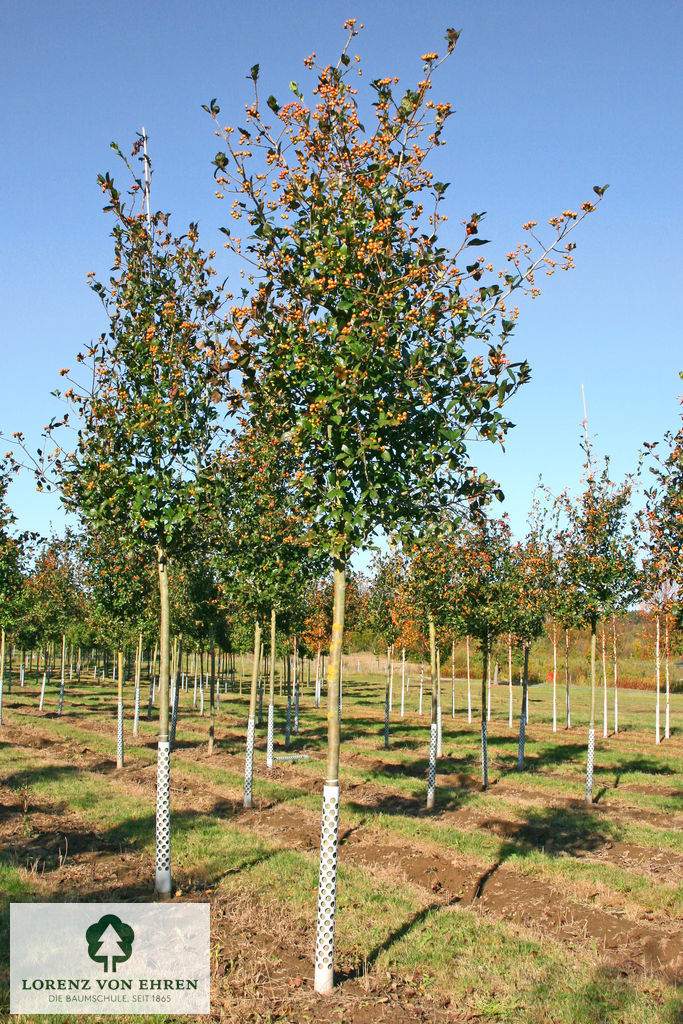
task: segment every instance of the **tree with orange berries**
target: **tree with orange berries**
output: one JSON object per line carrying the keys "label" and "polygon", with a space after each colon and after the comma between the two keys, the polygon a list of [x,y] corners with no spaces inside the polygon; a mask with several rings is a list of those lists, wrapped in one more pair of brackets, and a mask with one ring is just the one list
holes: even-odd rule
{"label": "tree with orange berries", "polygon": [[[593,774],[595,739],[596,672],[596,634],[598,622],[606,620],[613,611],[627,608],[638,593],[636,558],[637,543],[634,528],[628,516],[633,483],[631,476],[618,484],[611,479],[608,458],[598,473],[594,471],[590,442],[586,433],[582,446],[586,456],[586,488],[574,501],[566,493],[557,499],[567,521],[560,534],[565,570],[572,582],[573,614],[591,629],[591,695],[585,797],[586,804],[592,804]],[[605,682],[604,718],[605,735],[607,728],[607,707]]]}
{"label": "tree with orange berries", "polygon": [[[109,328],[77,358],[90,370],[85,382],[64,370],[70,386],[62,396],[80,420],[73,448],[60,439],[52,466],[40,466],[39,485],[49,484],[50,472],[57,478],[63,502],[88,524],[116,532],[119,544],[142,549],[157,568],[160,599],[160,643],[156,890],[163,897],[171,893],[169,694],[169,619],[168,562],[193,544],[195,527],[205,510],[209,460],[220,443],[222,425],[215,380],[224,358],[221,338],[227,329],[221,289],[214,286],[211,260],[199,247],[195,223],[181,237],[171,234],[168,214],[151,211],[149,186],[151,171],[144,134],[136,142],[132,155],[143,165],[139,173],[114,143],[132,178],[127,194],[120,192],[109,173],[97,177],[108,204],[103,208],[113,216],[114,267],[106,284],[93,279],[90,285],[102,301]],[[68,423],[68,413],[60,423],[52,421],[47,434]]]}
{"label": "tree with orange berries", "polygon": [[483,260],[470,255],[487,241],[479,235],[483,214],[465,217],[462,241],[454,253],[439,241],[447,184],[435,180],[426,163],[439,145],[452,106],[430,99],[434,72],[455,48],[459,33],[448,30],[444,58],[430,52],[422,57],[422,74],[415,86],[399,93],[394,77],[373,80],[374,124],[365,129],[354,82],[361,69],[349,49],[358,30],[350,19],[346,46],[335,65],[318,66],[313,55],[305,63],[315,73],[312,104],[307,104],[297,82],[290,82],[291,100],[281,104],[272,95],[263,104],[258,93],[259,65],[251,67],[254,91],[243,128],[222,127],[215,99],[205,106],[224,142],[214,161],[218,197],[232,197],[231,217],[244,226],[244,240],[226,227],[227,246],[247,261],[253,287],[232,312],[236,335],[233,363],[242,369],[246,398],[262,429],[277,437],[287,436],[301,462],[298,478],[300,508],[311,519],[311,541],[331,555],[335,572],[333,635],[328,670],[328,765],[324,787],[315,986],[318,992],[332,991],[339,790],[339,677],[344,618],[346,570],[351,551],[368,545],[378,531],[410,536],[469,500],[476,501],[491,486],[470,464],[467,439],[502,440],[509,425],[501,406],[529,376],[526,362],[512,363],[504,352],[517,314],[507,301],[516,288],[535,292],[534,271],[572,263],[571,245],[565,236],[594,206],[553,219],[554,238],[534,256],[533,223],[529,242],[510,254],[509,265],[488,279]]}
{"label": "tree with orange berries", "polygon": [[664,616],[665,638],[666,677],[664,735],[667,740],[670,736],[669,630],[672,619],[677,618],[680,627],[683,622],[683,425],[676,434],[669,432],[664,437],[664,450],[661,454],[653,451],[657,444],[646,444],[655,459],[649,470],[655,477],[655,483],[646,492],[646,504],[639,516],[639,523],[643,532],[644,559],[641,574],[644,595],[655,613],[656,629],[657,693],[655,721],[655,741],[659,744],[661,736],[660,715],[660,678],[659,674],[661,620]]}

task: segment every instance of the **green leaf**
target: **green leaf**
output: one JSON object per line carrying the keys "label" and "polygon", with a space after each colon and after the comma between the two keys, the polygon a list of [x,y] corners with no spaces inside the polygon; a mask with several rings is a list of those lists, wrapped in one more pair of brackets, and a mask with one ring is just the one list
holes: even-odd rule
{"label": "green leaf", "polygon": [[277,114],[281,108],[277,102],[277,101],[273,95],[270,95],[267,100],[267,105],[273,112]]}
{"label": "green leaf", "polygon": [[253,81],[257,81],[259,75],[260,65],[257,63],[251,67],[250,72],[250,76]]}
{"label": "green leaf", "polygon": [[472,238],[467,242],[467,247],[478,246],[489,244],[490,240],[483,239],[479,238]]}

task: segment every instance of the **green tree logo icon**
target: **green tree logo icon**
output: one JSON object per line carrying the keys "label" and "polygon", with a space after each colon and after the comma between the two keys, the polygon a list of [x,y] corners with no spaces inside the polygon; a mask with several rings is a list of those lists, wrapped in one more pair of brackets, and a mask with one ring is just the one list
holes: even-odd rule
{"label": "green tree logo icon", "polygon": [[88,944],[88,954],[92,960],[103,964],[105,972],[109,971],[116,972],[116,965],[126,961],[131,957],[134,938],[134,932],[131,926],[121,921],[119,917],[108,913],[87,929],[85,937]]}

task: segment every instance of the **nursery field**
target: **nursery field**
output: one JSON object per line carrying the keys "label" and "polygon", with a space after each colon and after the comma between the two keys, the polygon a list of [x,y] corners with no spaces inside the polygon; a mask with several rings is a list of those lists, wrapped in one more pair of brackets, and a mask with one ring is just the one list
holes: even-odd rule
{"label": "nursery field", "polygon": [[[443,754],[437,765],[436,810],[427,813],[428,697],[420,717],[415,682],[406,695],[405,718],[400,717],[400,681],[395,685],[389,750],[384,748],[384,676],[347,673],[343,686],[336,988],[328,998],[312,992],[321,800],[327,737],[326,706],[314,709],[312,689],[302,690],[298,734],[292,736],[288,754],[305,755],[265,770],[265,703],[254,768],[254,808],[242,808],[248,692],[221,693],[214,754],[207,755],[209,718],[193,708],[192,684],[181,696],[171,778],[173,898],[211,903],[212,1021],[370,1024],[376,1022],[508,1022],[518,1024],[672,1024],[683,1021],[683,694],[671,695],[671,739],[654,746],[654,694],[625,690],[620,693],[619,732],[604,739],[598,715],[593,808],[583,803],[589,691],[572,689],[572,729],[563,729],[563,692],[558,686],[558,732],[552,732],[552,687],[531,686],[525,772],[516,771],[520,687],[514,687],[515,726],[508,729],[508,685],[493,686],[489,732],[489,790],[482,793],[477,699],[468,725],[465,683],[457,680],[455,717],[451,716],[450,679],[443,681]],[[53,686],[40,712],[36,686],[14,687],[5,699],[0,737],[0,1016],[8,1010],[8,904],[13,901],[148,901],[153,899],[157,708],[132,737],[132,692],[126,685],[125,765],[116,770],[116,688],[87,682],[68,688],[61,718]],[[276,757],[284,756],[284,697],[276,698]],[[96,1021],[71,1015],[39,1019]]]}

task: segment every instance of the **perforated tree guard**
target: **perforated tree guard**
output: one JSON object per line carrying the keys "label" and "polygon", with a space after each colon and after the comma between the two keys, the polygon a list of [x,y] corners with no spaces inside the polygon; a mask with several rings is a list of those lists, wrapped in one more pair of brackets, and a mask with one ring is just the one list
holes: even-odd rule
{"label": "perforated tree guard", "polygon": [[436,722],[432,722],[430,729],[430,738],[429,757],[428,780],[427,807],[430,809],[434,807],[435,799],[435,788],[436,768],[437,746],[438,739],[437,734],[438,730]]}
{"label": "perforated tree guard", "polygon": [[65,680],[63,676],[60,683],[59,699],[58,704],[58,716],[61,716],[63,707],[64,694],[65,686]]}
{"label": "perforated tree guard", "polygon": [[119,768],[123,767],[123,753],[124,749],[123,742],[123,702],[119,701],[117,705],[117,767]]}
{"label": "perforated tree guard", "polygon": [[39,706],[39,710],[42,711],[43,707],[46,685],[47,679],[47,674],[44,672],[43,677],[41,691]]}
{"label": "perforated tree guard", "polygon": [[593,775],[594,765],[595,737],[595,729],[589,729],[588,746],[586,774],[585,800],[587,804],[592,804]]}
{"label": "perforated tree guard", "polygon": [[287,701],[286,721],[285,734],[285,747],[288,748],[290,744],[291,734],[291,696],[288,696]]}
{"label": "perforated tree guard", "polygon": [[481,752],[482,774],[482,780],[484,789],[488,788],[488,763],[487,740],[487,724],[485,720],[482,720],[481,725]]}
{"label": "perforated tree guard", "polygon": [[385,711],[384,734],[384,745],[387,750],[390,744],[389,741],[390,732],[389,731],[389,698],[388,693],[385,698]]}
{"label": "perforated tree guard", "polygon": [[298,734],[299,730],[299,699],[300,695],[298,685],[295,694],[294,722],[294,735]]}
{"label": "perforated tree guard", "polygon": [[140,687],[138,683],[135,687],[134,716],[133,735],[138,735],[139,729],[140,692]]}
{"label": "perforated tree guard", "polygon": [[244,808],[251,808],[253,804],[252,792],[253,780],[253,766],[254,744],[255,721],[253,716],[249,716],[248,721],[247,739],[245,763],[244,794]]}
{"label": "perforated tree guard", "polygon": [[273,768],[274,737],[274,707],[271,702],[268,707],[267,738],[267,768]]}
{"label": "perforated tree guard", "polygon": [[524,767],[525,732],[526,724],[526,715],[523,710],[520,717],[520,729],[518,747],[518,762],[517,769],[521,771]]}
{"label": "perforated tree guard", "polygon": [[173,746],[175,742],[177,718],[178,716],[178,704],[179,698],[178,687],[174,687],[172,709],[170,740],[171,746]]}
{"label": "perforated tree guard", "polygon": [[167,895],[171,893],[170,820],[170,743],[166,740],[158,740],[156,819],[156,874],[155,888],[158,894]]}
{"label": "perforated tree guard", "polygon": [[332,991],[333,985],[337,867],[339,804],[339,785],[326,783],[323,790],[323,806],[320,853],[315,965],[314,986],[317,993],[326,994]]}

